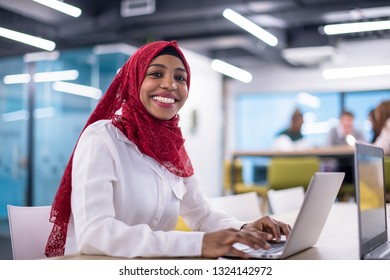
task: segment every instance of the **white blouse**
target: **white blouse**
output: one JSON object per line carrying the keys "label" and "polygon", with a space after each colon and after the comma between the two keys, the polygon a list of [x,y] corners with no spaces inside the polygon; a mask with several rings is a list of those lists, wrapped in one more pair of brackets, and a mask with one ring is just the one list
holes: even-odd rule
{"label": "white blouse", "polygon": [[[217,212],[210,204],[195,176],[184,178],[174,175],[152,158],[141,153],[135,144],[127,139],[109,120],[102,120],[88,126],[79,139],[73,158],[71,207],[72,213],[69,225],[65,253],[99,254],[122,257],[133,257],[142,256],[147,257],[170,256],[201,256],[203,233],[226,228],[238,228],[244,223],[222,213]],[[192,232],[174,231],[179,213],[193,230]]]}

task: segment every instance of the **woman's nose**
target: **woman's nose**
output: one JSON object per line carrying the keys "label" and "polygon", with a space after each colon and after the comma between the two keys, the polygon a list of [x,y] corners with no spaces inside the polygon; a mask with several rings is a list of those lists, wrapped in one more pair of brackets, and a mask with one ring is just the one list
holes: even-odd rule
{"label": "woman's nose", "polygon": [[175,90],[177,89],[177,85],[174,79],[168,78],[164,79],[163,79],[161,83],[161,87],[169,90]]}

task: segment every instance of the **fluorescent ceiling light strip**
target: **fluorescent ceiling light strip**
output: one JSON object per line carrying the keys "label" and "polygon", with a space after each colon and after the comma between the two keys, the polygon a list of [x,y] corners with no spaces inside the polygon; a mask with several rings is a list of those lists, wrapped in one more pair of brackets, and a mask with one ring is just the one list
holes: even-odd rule
{"label": "fluorescent ceiling light strip", "polygon": [[20,111],[15,111],[7,113],[5,113],[1,115],[2,119],[4,122],[8,122],[22,120],[27,120],[29,116],[29,114],[27,110],[18,110]]}
{"label": "fluorescent ceiling light strip", "polygon": [[328,80],[335,79],[342,79],[349,78],[364,77],[373,76],[386,75],[390,75],[390,65],[379,65],[377,66],[354,67],[347,68],[329,69],[327,69],[323,70],[323,75],[324,79]]}
{"label": "fluorescent ceiling light strip", "polygon": [[55,115],[55,111],[54,107],[44,107],[42,108],[38,108],[34,110],[34,118],[38,119],[42,118],[46,118],[53,117]]}
{"label": "fluorescent ceiling light strip", "polygon": [[262,28],[241,15],[234,11],[230,9],[225,9],[223,13],[224,17],[237,25],[253,35],[266,43],[271,46],[276,46],[278,43],[278,39],[272,34]]}
{"label": "fluorescent ceiling light strip", "polygon": [[31,78],[30,74],[16,74],[14,75],[7,75],[3,77],[3,83],[6,84],[21,84],[30,82]]}
{"label": "fluorescent ceiling light strip", "polygon": [[96,99],[100,99],[102,95],[102,91],[99,89],[94,87],[82,85],[67,82],[63,82],[57,81],[59,82],[54,82],[52,86],[53,90],[72,94],[91,98]]}
{"label": "fluorescent ceiling light strip", "polygon": [[73,17],[78,17],[81,15],[82,11],[82,10],[77,7],[70,5],[61,1],[53,0],[32,0],[34,1],[41,4],[61,12],[65,14],[69,15]]}
{"label": "fluorescent ceiling light strip", "polygon": [[363,32],[390,29],[390,21],[373,21],[371,22],[359,22],[353,23],[335,24],[327,25],[323,27],[324,33],[328,35],[344,34],[349,33]]}
{"label": "fluorescent ceiling light strip", "polygon": [[47,61],[54,61],[58,59],[60,55],[59,51],[53,51],[51,52],[42,52],[28,53],[23,56],[23,58],[24,62],[28,63],[28,62]]}
{"label": "fluorescent ceiling light strip", "polygon": [[138,49],[130,45],[123,43],[119,43],[117,44],[98,45],[92,48],[92,50],[94,54],[98,55],[113,54],[120,53],[131,56],[133,53]]}
{"label": "fluorescent ceiling light strip", "polygon": [[320,107],[321,103],[320,99],[317,97],[311,94],[304,92],[300,92],[297,96],[297,102],[300,104],[313,109],[317,109]]}
{"label": "fluorescent ceiling light strip", "polygon": [[80,73],[76,70],[66,70],[64,71],[42,72],[34,74],[33,78],[34,82],[47,82],[65,80],[74,80],[78,78],[79,74]]}
{"label": "fluorescent ceiling light strip", "polygon": [[39,48],[49,51],[53,51],[55,49],[56,45],[53,41],[48,40],[37,37],[23,33],[4,28],[0,27],[0,36],[13,40],[26,44]]}
{"label": "fluorescent ceiling light strip", "polygon": [[213,60],[211,66],[214,70],[231,77],[246,83],[248,83],[252,81],[252,74],[247,71],[244,70],[232,65],[217,59]]}

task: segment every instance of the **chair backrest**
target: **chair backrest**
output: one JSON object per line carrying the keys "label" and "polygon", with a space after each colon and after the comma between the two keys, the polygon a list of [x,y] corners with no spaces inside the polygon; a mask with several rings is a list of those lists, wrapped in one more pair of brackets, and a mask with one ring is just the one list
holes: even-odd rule
{"label": "chair backrest", "polygon": [[[232,169],[232,161],[230,160],[225,159],[224,162],[224,189],[225,193],[236,193],[232,189],[231,183]],[[235,173],[234,177],[235,179],[235,183],[243,183],[243,179],[242,170],[243,170],[241,161],[240,160],[236,160],[234,165],[235,169]]]}
{"label": "chair backrest", "polygon": [[270,189],[284,189],[298,186],[302,186],[306,189],[314,173],[320,170],[320,159],[317,157],[311,157],[276,157],[271,159],[269,164],[267,176],[268,180],[268,185]]}
{"label": "chair backrest", "polygon": [[290,188],[279,190],[270,189],[267,194],[268,198],[269,207],[272,214],[278,214],[295,211],[299,210],[304,200],[305,192],[303,186],[298,186]]}
{"label": "chair backrest", "polygon": [[248,192],[239,194],[222,196],[218,197],[211,198],[211,202],[217,210],[224,212],[240,220],[245,221],[252,221],[261,217],[260,203],[256,192]]}
{"label": "chair backrest", "polygon": [[53,225],[49,220],[51,208],[51,206],[34,206],[30,207],[7,205],[11,242],[12,246],[13,258],[16,260],[22,260],[43,259],[47,257],[44,254],[46,244]]}
{"label": "chair backrest", "polygon": [[384,159],[384,166],[385,180],[385,184],[387,192],[389,192],[390,190],[390,156],[385,156]]}

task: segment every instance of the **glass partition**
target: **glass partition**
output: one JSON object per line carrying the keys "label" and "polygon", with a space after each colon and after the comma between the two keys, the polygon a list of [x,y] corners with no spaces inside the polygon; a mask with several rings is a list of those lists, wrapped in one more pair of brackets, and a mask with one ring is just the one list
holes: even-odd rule
{"label": "glass partition", "polygon": [[[0,143],[0,217],[7,218],[6,204],[20,205],[47,205],[51,204],[63,174],[66,165],[87,119],[101,97],[105,93],[117,71],[128,59],[129,55],[118,52],[104,53],[95,53],[94,48],[88,48],[75,50],[63,51],[54,59],[44,59],[25,61],[23,57],[4,59],[0,61]],[[22,73],[30,75],[30,82],[22,80],[19,75],[15,84],[7,84],[3,77]],[[91,89],[100,96],[89,97],[78,95],[87,93]],[[69,90],[75,86],[84,86],[81,91],[76,93]],[[33,159],[30,163],[29,156]]]}

